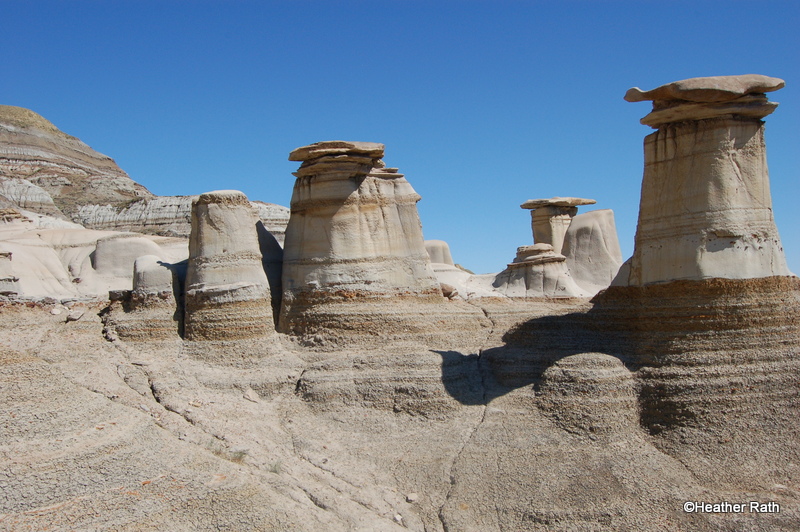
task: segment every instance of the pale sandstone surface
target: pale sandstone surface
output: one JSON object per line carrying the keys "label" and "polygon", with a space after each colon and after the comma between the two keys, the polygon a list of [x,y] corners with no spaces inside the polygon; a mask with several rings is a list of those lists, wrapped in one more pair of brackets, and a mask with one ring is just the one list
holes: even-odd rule
{"label": "pale sandstone surface", "polygon": [[425,240],[424,243],[426,251],[432,263],[446,264],[447,265],[454,266],[453,258],[452,257],[449,246],[446,241],[438,240]]}
{"label": "pale sandstone surface", "polygon": [[735,117],[739,118],[760,119],[774,112],[778,105],[774,102],[769,102],[764,93],[778,90],[785,85],[784,80],[758,75],[744,75],[740,76],[725,76],[689,79],[667,84],[652,90],[644,92],[635,87],[629,90],[624,97],[628,101],[633,102],[653,100],[653,111],[640,120],[642,124],[657,128],[666,124],[694,120]]}
{"label": "pale sandstone surface", "polygon": [[[734,114],[708,119],[702,114],[679,122],[662,124],[644,142],[644,173],[634,254],[626,271],[616,284],[643,285],[670,280],[720,278],[738,279],[790,275],[773,216],[764,138],[764,123],[758,119]],[[704,78],[700,78],[699,85],[705,86]]]}
{"label": "pale sandstone surface", "polygon": [[785,86],[785,82],[781,79],[760,75],[749,74],[734,76],[719,76],[692,78],[669,83],[648,91],[643,91],[637,87],[632,88],[627,91],[625,97],[625,101],[634,102],[652,100],[681,100],[695,102],[724,102],[736,99],[749,94],[759,94],[779,90]]}
{"label": "pale sandstone surface", "polygon": [[155,294],[173,291],[173,273],[170,267],[171,265],[166,263],[159,257],[155,255],[141,255],[135,259],[134,263],[133,278],[133,292],[140,293],[144,295]]}
{"label": "pale sandstone surface", "polygon": [[467,299],[474,296],[474,290],[471,294],[467,287],[467,282],[474,275],[455,265],[447,242],[440,240],[425,240],[424,244],[431,263],[431,267],[436,277],[439,282],[445,296],[452,299],[457,297],[461,299]]}
{"label": "pale sandstone surface", "polygon": [[[326,291],[348,290],[387,295],[410,291],[423,294],[436,292],[437,284],[429,265],[416,204],[420,198],[403,175],[385,168],[381,160],[384,146],[374,143],[351,143],[332,141],[333,148],[324,149],[328,142],[297,149],[292,154],[292,158],[308,155],[298,171],[291,204],[292,213],[287,230],[284,252],[283,289],[295,295],[316,287]],[[337,155],[328,154],[333,149]]]}
{"label": "pale sandstone surface", "polygon": [[42,223],[27,217],[20,221],[0,222],[0,251],[11,253],[10,266],[14,276],[19,279],[18,296],[31,298],[52,297],[107,297],[108,290],[131,289],[134,261],[140,255],[157,254],[169,262],[182,260],[189,253],[183,240],[107,231],[91,231],[71,223],[48,217],[44,218],[61,222],[57,224]]}
{"label": "pale sandstone surface", "polygon": [[51,196],[43,189],[24,179],[6,178],[0,178],[0,195],[6,198],[22,209],[58,218],[65,219],[65,217],[55,204]]}
{"label": "pale sandstone surface", "polygon": [[239,191],[224,190],[201,194],[192,204],[192,231],[189,243],[189,255],[185,286],[185,335],[188,340],[219,340],[269,336],[273,330],[273,319],[269,283],[263,267],[256,226],[258,222],[253,208],[245,195]]}
{"label": "pale sandstone surface", "polygon": [[613,210],[602,209],[580,214],[573,218],[565,236],[562,252],[566,258],[566,265],[572,277],[579,286],[592,296],[609,286],[617,274],[623,261],[615,223]]}
{"label": "pale sandstone surface", "polygon": [[595,204],[596,200],[572,197],[555,197],[547,199],[528,200],[519,206],[522,208],[531,210],[531,225],[534,244],[550,244],[556,253],[561,253],[566,233],[573,219],[577,213],[578,206]]}
{"label": "pale sandstone surface", "polygon": [[[377,143],[330,141],[299,148],[290,154],[290,159],[301,161],[291,200],[291,216],[287,228],[283,259],[282,286],[283,293],[279,330],[303,337],[303,342],[333,345],[355,335],[372,336],[417,334],[427,338],[458,333],[447,328],[468,316],[479,331],[485,318],[472,306],[447,302],[427,254],[416,204],[421,199],[397,168],[387,168],[381,158],[385,147]],[[425,315],[440,315],[440,323],[425,319]]]}

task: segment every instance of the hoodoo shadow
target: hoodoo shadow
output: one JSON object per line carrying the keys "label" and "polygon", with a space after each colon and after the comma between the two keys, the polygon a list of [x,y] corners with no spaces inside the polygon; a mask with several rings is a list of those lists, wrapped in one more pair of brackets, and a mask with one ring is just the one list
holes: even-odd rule
{"label": "hoodoo shadow", "polygon": [[[519,323],[507,331],[502,338],[504,345],[483,350],[479,355],[467,355],[454,351],[434,351],[442,357],[442,383],[451,397],[466,405],[485,404],[516,389],[532,386],[534,392],[538,392],[542,383],[544,373],[558,361],[570,356],[588,353],[598,353],[619,359],[628,370],[635,371],[639,368],[634,352],[632,331],[598,300],[589,312],[579,312],[556,316],[545,316]],[[478,372],[482,393],[478,394],[462,384],[469,380],[464,374],[472,371]]]}

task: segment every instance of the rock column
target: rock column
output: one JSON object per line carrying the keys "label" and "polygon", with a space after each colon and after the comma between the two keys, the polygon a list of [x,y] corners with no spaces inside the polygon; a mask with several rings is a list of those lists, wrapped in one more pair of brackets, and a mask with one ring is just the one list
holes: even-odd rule
{"label": "rock column", "polygon": [[447,303],[426,251],[416,203],[421,199],[397,168],[387,168],[381,159],[385,150],[383,144],[360,142],[329,141],[298,148],[291,153],[290,160],[303,162],[297,172],[285,242],[282,281],[283,294],[279,330],[321,343],[341,343],[353,338],[427,338],[435,344],[451,329],[476,328],[476,320],[483,320],[471,308]]}
{"label": "rock column", "polygon": [[263,268],[256,228],[257,218],[246,196],[239,191],[216,191],[200,195],[192,204],[192,229],[190,238],[185,300],[185,337],[189,340],[219,340],[242,339],[270,335],[274,331],[268,280]]}
{"label": "rock column", "polygon": [[294,174],[297,178],[291,202],[291,214],[286,234],[282,283],[284,292],[282,324],[291,319],[293,306],[300,300],[309,304],[318,299],[323,301],[342,296],[350,298],[385,298],[397,295],[442,298],[441,290],[430,266],[416,205],[420,197],[396,168],[386,168],[382,160],[384,145],[375,143],[330,141],[299,148],[291,153],[290,160],[303,162],[300,169]]}
{"label": "rock column", "polygon": [[783,80],[757,75],[689,79],[668,84],[646,92],[636,88],[630,89],[624,98],[628,101],[653,100],[653,111],[640,121],[656,129],[644,142],[645,165],[635,249],[628,272],[623,273],[617,284],[638,286],[665,281],[716,278],[739,279],[790,275],[773,216],[765,149],[763,118],[774,111],[778,103],[769,102],[764,93],[783,88]]}

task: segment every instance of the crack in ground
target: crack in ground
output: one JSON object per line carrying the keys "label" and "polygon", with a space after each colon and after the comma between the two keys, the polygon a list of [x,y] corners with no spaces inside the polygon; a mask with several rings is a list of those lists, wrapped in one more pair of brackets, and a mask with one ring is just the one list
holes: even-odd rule
{"label": "crack in ground", "polygon": [[[456,480],[454,476],[454,472],[456,465],[466,448],[472,440],[479,428],[485,421],[487,416],[489,396],[486,375],[486,370],[483,355],[484,349],[483,347],[478,350],[478,355],[476,364],[480,379],[483,409],[480,419],[471,430],[469,434],[464,440],[461,446],[455,455],[448,470],[448,474],[450,485],[444,500],[437,513],[437,516],[442,526],[443,532],[450,532],[444,514],[444,509],[451,497],[455,488]],[[487,310],[477,304],[471,303],[481,310],[492,325],[483,342],[484,346],[489,341],[493,334],[496,326],[495,320],[491,318]]]}

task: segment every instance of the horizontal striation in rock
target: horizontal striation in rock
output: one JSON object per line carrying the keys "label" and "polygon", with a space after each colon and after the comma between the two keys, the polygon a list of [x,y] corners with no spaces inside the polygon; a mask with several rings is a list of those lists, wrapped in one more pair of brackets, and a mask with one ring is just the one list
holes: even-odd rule
{"label": "horizontal striation in rock", "polygon": [[15,204],[19,208],[40,214],[65,219],[65,217],[55,204],[51,196],[43,189],[24,179],[10,179],[0,177],[0,195],[6,198]]}
{"label": "horizontal striation in rock", "polygon": [[478,308],[463,302],[447,300],[437,293],[375,298],[375,293],[363,294],[343,291],[322,296],[312,293],[302,293],[291,302],[292,318],[285,333],[297,336],[303,344],[332,350],[349,345],[383,345],[389,342],[410,341],[426,345],[432,348],[453,349],[463,347],[474,350],[484,340],[490,329],[491,323]]}
{"label": "horizontal striation in rock", "polygon": [[339,357],[314,364],[305,369],[297,385],[296,393],[304,400],[322,410],[338,410],[345,406],[351,407],[358,406],[433,418],[441,418],[459,410],[463,404],[479,404],[484,400],[477,355],[468,356],[453,352],[434,352],[428,351],[378,356],[368,354]]}
{"label": "horizontal striation in rock", "polygon": [[246,298],[241,300],[221,301],[215,298],[205,298],[206,294],[201,292],[195,297],[187,297],[185,304],[185,329],[187,337],[196,340],[233,340],[267,336],[273,333],[274,325],[268,291],[260,299]]}
{"label": "horizontal striation in rock", "polygon": [[181,316],[181,311],[172,292],[162,292],[155,294],[138,294],[134,292],[125,291],[122,298],[112,301],[105,313],[104,321],[108,334],[114,334],[122,340],[130,342],[158,342],[168,340],[180,340]]}
{"label": "horizontal striation in rock", "polygon": [[[700,477],[733,483],[746,478],[752,487],[786,482],[800,474],[800,436],[796,423],[800,410],[800,282],[797,277],[769,277],[748,280],[715,279],[700,281],[678,281],[644,287],[613,287],[598,296],[595,307],[590,313],[598,318],[597,328],[603,326],[619,335],[627,349],[623,355],[630,367],[637,370],[642,426],[658,438],[659,446],[694,467]],[[706,453],[705,459],[696,455]]]}

